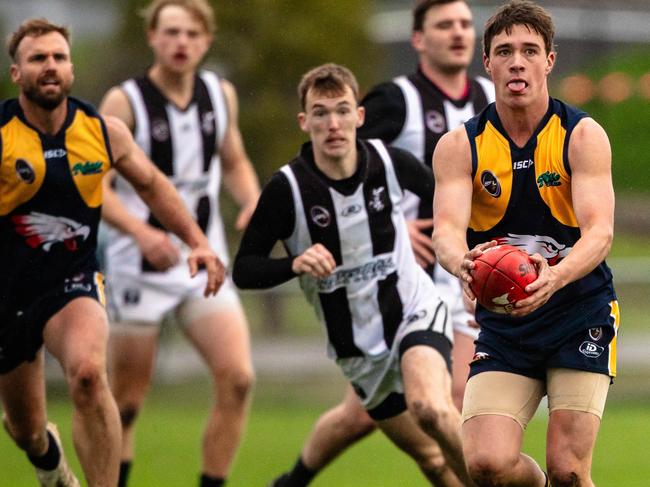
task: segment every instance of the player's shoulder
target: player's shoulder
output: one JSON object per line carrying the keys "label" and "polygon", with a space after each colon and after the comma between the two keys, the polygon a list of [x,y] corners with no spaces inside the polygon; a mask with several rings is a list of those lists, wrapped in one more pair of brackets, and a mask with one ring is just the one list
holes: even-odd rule
{"label": "player's shoulder", "polygon": [[392,146],[386,146],[387,151],[391,158],[394,163],[400,165],[423,165],[411,152],[404,149]]}
{"label": "player's shoulder", "polygon": [[95,106],[89,102],[78,98],[72,97],[68,97],[69,109],[71,110],[80,111],[87,116],[93,118],[100,119],[101,121],[102,118],[99,113]]}
{"label": "player's shoulder", "polygon": [[364,105],[370,101],[379,102],[379,101],[386,102],[399,102],[403,100],[403,93],[395,78],[394,80],[385,81],[373,86],[363,98],[361,104]]}
{"label": "player's shoulder", "polygon": [[589,114],[576,106],[571,105],[559,99],[551,98],[550,102],[553,113],[559,117],[564,128],[569,132],[570,132],[584,120],[589,118]]}
{"label": "player's shoulder", "polygon": [[20,106],[17,98],[12,98],[0,102],[0,126],[4,126],[16,116],[20,113]]}

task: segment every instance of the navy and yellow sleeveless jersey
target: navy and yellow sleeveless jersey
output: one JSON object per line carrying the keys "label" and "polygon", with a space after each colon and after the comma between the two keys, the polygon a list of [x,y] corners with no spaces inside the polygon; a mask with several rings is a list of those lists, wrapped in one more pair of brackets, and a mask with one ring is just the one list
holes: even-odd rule
{"label": "navy and yellow sleeveless jersey", "polygon": [[[571,182],[571,171],[568,159],[569,139],[574,128],[587,114],[558,100],[550,98],[548,110],[531,138],[523,148],[517,147],[510,139],[501,124],[494,104],[489,105],[485,110],[465,124],[472,151],[473,197],[467,238],[470,249],[480,243],[492,240],[522,248],[530,254],[539,253],[547,259],[550,265],[555,265],[566,256],[581,235],[572,205]],[[611,271],[603,261],[592,272],[555,293],[543,307],[526,317],[517,319],[489,312],[480,306],[477,310],[477,318],[482,327],[495,331],[505,338],[524,344],[530,340],[534,343],[540,332],[546,344],[573,330],[577,331],[588,326],[586,322],[593,304],[615,299]],[[563,329],[553,329],[552,324],[558,320],[567,321]]]}
{"label": "navy and yellow sleeveless jersey", "polygon": [[56,135],[43,134],[29,124],[17,100],[8,100],[0,105],[0,261],[2,268],[0,279],[0,300],[22,301],[59,283],[81,266],[94,263],[97,240],[97,229],[101,214],[102,192],[101,182],[112,163],[106,128],[103,121],[93,108],[77,99],[69,98],[65,123]]}

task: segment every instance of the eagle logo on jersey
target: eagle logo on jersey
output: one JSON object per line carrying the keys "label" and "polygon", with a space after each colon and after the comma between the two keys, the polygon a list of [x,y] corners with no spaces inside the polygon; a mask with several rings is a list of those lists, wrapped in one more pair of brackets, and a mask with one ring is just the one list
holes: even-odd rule
{"label": "eagle logo on jersey", "polygon": [[544,257],[548,262],[548,264],[552,266],[556,264],[568,254],[572,248],[564,244],[560,243],[551,237],[547,236],[533,235],[521,235],[509,233],[507,237],[501,237],[496,239],[499,245],[508,244],[524,250],[530,255],[538,253]]}
{"label": "eagle logo on jersey", "polygon": [[18,234],[26,238],[26,243],[32,248],[42,247],[44,251],[48,252],[53,245],[58,242],[62,242],[69,251],[77,251],[77,237],[82,237],[85,241],[90,234],[90,227],[79,223],[69,218],[49,215],[37,212],[33,212],[28,215],[16,215],[12,219],[16,226],[15,229]]}

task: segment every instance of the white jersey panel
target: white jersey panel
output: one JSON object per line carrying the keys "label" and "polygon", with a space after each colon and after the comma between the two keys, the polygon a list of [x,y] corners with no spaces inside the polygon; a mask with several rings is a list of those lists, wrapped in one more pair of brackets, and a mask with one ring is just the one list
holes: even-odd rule
{"label": "white jersey panel", "polygon": [[478,76],[475,79],[482,87],[485,95],[489,104],[495,102],[495,87],[493,82],[484,77]]}
{"label": "white jersey panel", "polygon": [[401,76],[394,79],[394,83],[401,89],[405,100],[406,110],[406,116],[402,130],[391,145],[408,151],[421,161],[424,161],[425,146],[424,141],[425,141],[423,120],[423,113],[421,96],[417,89],[409,79],[405,76]]}

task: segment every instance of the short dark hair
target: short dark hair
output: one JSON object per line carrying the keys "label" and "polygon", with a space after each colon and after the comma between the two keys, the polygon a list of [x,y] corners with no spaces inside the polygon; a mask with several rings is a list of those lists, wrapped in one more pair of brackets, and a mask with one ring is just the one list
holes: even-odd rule
{"label": "short dark hair", "polygon": [[467,4],[467,0],[416,0],[412,14],[413,19],[412,30],[414,32],[423,30],[424,21],[427,13],[432,7],[457,2],[462,2]]}
{"label": "short dark hair", "polygon": [[197,20],[202,23],[207,33],[211,35],[215,32],[215,18],[214,11],[210,5],[206,0],[154,0],[140,12],[145,21],[145,30],[150,31],[155,30],[158,24],[160,13],[166,6],[177,6],[186,10]]}
{"label": "short dark hair", "polygon": [[551,16],[545,9],[529,0],[512,0],[501,6],[495,14],[487,21],[484,32],[483,41],[483,47],[485,55],[489,57],[492,39],[497,35],[504,31],[509,35],[512,31],[514,25],[523,25],[528,27],[533,30],[543,38],[547,55],[554,50],[554,43],[555,27]]}
{"label": "short dark hair", "polygon": [[298,94],[300,101],[302,110],[306,109],[306,97],[308,92],[312,89],[320,93],[336,95],[344,94],[346,85],[350,87],[356,100],[358,101],[359,87],[355,76],[349,69],[341,65],[331,63],[327,63],[312,69],[303,75],[298,86]]}
{"label": "short dark hair", "polygon": [[67,27],[55,24],[44,18],[32,18],[24,21],[13,34],[10,35],[7,41],[7,48],[9,55],[15,63],[18,47],[22,40],[26,37],[39,37],[53,32],[57,32],[63,36],[70,45],[70,33]]}

